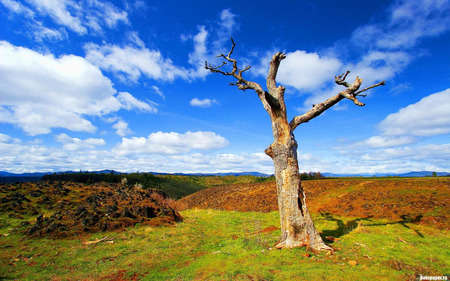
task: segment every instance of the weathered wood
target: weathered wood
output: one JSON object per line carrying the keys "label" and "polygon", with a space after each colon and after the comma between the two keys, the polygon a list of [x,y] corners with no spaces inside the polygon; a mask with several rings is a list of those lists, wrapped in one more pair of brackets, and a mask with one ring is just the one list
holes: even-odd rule
{"label": "weathered wood", "polygon": [[232,39],[232,47],[227,56],[222,54],[218,56],[224,58],[233,65],[231,72],[226,72],[220,69],[228,63],[223,61],[222,65],[214,67],[205,62],[205,68],[212,72],[234,77],[237,81],[231,84],[242,90],[253,89],[258,95],[271,120],[274,141],[264,152],[272,158],[274,164],[281,229],[281,238],[276,248],[291,248],[305,246],[313,251],[334,250],[324,243],[314,224],[307,207],[305,194],[301,185],[297,155],[297,143],[293,133],[297,126],[318,116],[326,110],[345,98],[352,100],[357,105],[361,106],[365,105],[356,98],[362,92],[384,84],[384,81],[359,91],[362,81],[358,76],[352,84],[345,81],[349,71],[334,78],[337,84],[347,88],[322,103],[314,105],[312,109],[302,115],[295,117],[288,123],[286,107],[284,99],[285,87],[276,85],[276,78],[281,61],[286,58],[285,53],[277,52],[270,61],[266,84],[268,91],[264,91],[262,87],[257,83],[245,80],[242,76],[243,72],[249,69],[249,66],[241,70],[238,69],[236,60],[231,58],[235,45]]}
{"label": "weathered wood", "polygon": [[96,244],[102,242],[110,243],[114,243],[113,239],[109,239],[108,237],[103,237],[105,238],[98,239],[91,241],[87,241],[81,242],[83,246],[84,245],[89,245]]}

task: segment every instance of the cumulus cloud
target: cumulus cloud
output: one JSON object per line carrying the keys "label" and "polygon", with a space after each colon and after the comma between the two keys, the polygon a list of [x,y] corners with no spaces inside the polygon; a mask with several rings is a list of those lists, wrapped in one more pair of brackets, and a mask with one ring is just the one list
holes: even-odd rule
{"label": "cumulus cloud", "polygon": [[162,54],[157,50],[151,50],[147,48],[128,46],[122,46],[107,44],[101,45],[89,43],[84,46],[86,53],[86,59],[93,64],[100,68],[114,73],[120,78],[121,76],[128,80],[136,83],[143,76],[152,79],[164,81],[172,81],[177,78],[187,79],[188,75],[186,69],[175,66],[169,58],[164,58]]}
{"label": "cumulus cloud", "polygon": [[172,132],[167,133],[161,132],[152,133],[147,138],[143,137],[122,138],[122,142],[113,150],[120,155],[129,154],[142,153],[147,154],[177,154],[186,153],[192,150],[208,150],[222,148],[228,146],[229,142],[223,137],[212,132],[202,132],[204,131],[192,132],[189,131],[183,134]]}
{"label": "cumulus cloud", "polygon": [[210,107],[215,104],[219,104],[217,100],[213,99],[210,99],[206,98],[201,100],[197,98],[193,98],[190,102],[190,105],[196,107],[200,107],[205,108]]}
{"label": "cumulus cloud", "polygon": [[84,149],[92,149],[96,147],[97,146],[105,145],[105,141],[102,139],[94,138],[90,138],[83,140],[82,140],[78,138],[73,138],[63,133],[56,136],[56,140],[61,143],[63,144],[63,149],[66,150],[72,151]]}
{"label": "cumulus cloud", "polygon": [[115,130],[116,128],[116,134],[122,137],[126,136],[127,135],[132,133],[132,132],[128,127],[128,123],[122,120],[121,119],[112,126]]}
{"label": "cumulus cloud", "polygon": [[418,136],[428,136],[446,134],[450,133],[450,89],[443,90],[445,91],[432,94],[415,103],[401,109],[397,112],[389,115],[379,124],[380,129],[383,130],[384,134],[390,136],[399,136],[403,135]]}
{"label": "cumulus cloud", "polygon": [[25,3],[21,3],[13,0],[1,0],[1,3],[12,12],[16,14],[22,14],[33,21],[30,23],[35,27],[42,26],[42,22],[47,16],[52,19],[55,23],[74,32],[79,35],[86,35],[90,29],[94,33],[99,34],[103,33],[103,27],[113,28],[119,23],[129,24],[128,16],[127,12],[120,9],[108,1],[90,0],[79,1],[69,0],[62,1],[58,0],[49,0],[45,1],[37,0],[29,0]]}
{"label": "cumulus cloud", "polygon": [[24,130],[28,135],[46,134],[50,132],[52,128],[63,128],[75,131],[95,132],[97,128],[85,116],[100,116],[114,112],[122,108],[129,109],[138,109],[151,112],[156,111],[153,107],[137,100],[127,93],[121,93],[117,96],[110,80],[102,74],[100,70],[83,58],[72,55],[67,55],[57,58],[50,54],[44,55],[23,47],[16,47],[5,41],[0,41],[0,87],[2,91],[2,99],[0,99],[0,122],[16,124]]}
{"label": "cumulus cloud", "polygon": [[332,81],[334,77],[342,65],[342,64],[338,59],[334,58],[321,57],[316,53],[310,53],[300,50],[286,54],[286,59],[282,61],[278,73],[278,81],[284,85],[293,87],[299,90],[313,90],[323,88],[325,83]]}

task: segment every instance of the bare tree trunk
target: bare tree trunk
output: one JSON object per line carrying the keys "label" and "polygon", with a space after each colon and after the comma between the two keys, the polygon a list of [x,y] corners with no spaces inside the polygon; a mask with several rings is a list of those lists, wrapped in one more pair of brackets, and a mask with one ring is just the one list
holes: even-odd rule
{"label": "bare tree trunk", "polygon": [[[352,100],[357,106],[365,106],[357,98],[362,93],[372,88],[384,85],[384,81],[360,90],[362,80],[357,76],[352,84],[345,81],[349,71],[335,78],[336,83],[345,87],[343,91],[321,103],[315,105],[308,111],[302,115],[296,116],[289,123],[284,98],[285,87],[276,84],[276,78],[280,62],[287,57],[279,51],[271,59],[266,83],[268,91],[264,91],[260,84],[244,79],[242,74],[251,68],[249,66],[239,70],[236,59],[230,58],[236,45],[231,38],[232,47],[228,55],[218,55],[226,60],[220,66],[213,66],[205,62],[205,68],[212,72],[234,77],[237,81],[231,84],[244,91],[250,89],[256,92],[271,120],[274,141],[265,151],[272,159],[274,163],[282,237],[276,248],[289,248],[305,246],[313,251],[328,250],[334,250],[325,244],[315,227],[306,205],[306,198],[301,185],[297,155],[297,145],[293,132],[300,124],[308,122],[345,98]],[[232,71],[226,71],[221,69],[228,63],[232,63]]]}
{"label": "bare tree trunk", "polygon": [[333,250],[329,246],[325,245],[323,241],[315,227],[306,205],[304,192],[301,185],[297,155],[297,143],[285,118],[276,118],[273,122],[272,126],[274,130],[274,134],[275,140],[265,152],[272,158],[274,164],[281,229],[281,238],[276,248],[292,248],[305,246],[313,251],[328,250]]}

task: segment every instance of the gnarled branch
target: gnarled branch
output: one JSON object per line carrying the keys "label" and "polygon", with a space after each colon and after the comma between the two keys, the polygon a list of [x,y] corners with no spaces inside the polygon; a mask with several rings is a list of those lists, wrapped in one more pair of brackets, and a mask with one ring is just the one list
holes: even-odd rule
{"label": "gnarled branch", "polygon": [[[222,62],[222,64],[218,66],[213,66],[206,61],[205,62],[205,68],[210,71],[214,73],[220,73],[224,75],[233,77],[238,81],[230,83],[230,85],[235,86],[239,89],[244,91],[248,89],[251,89],[255,91],[263,104],[264,107],[271,115],[272,111],[272,105],[278,103],[273,101],[273,97],[268,100],[267,97],[267,92],[264,91],[260,84],[255,82],[249,81],[243,78],[243,73],[251,68],[251,66],[246,66],[245,68],[241,69],[238,68],[236,59],[231,58],[236,44],[231,37],[232,46],[230,51],[227,55],[221,54],[217,56],[225,59],[226,61]],[[226,71],[222,70],[224,66],[228,64],[229,62],[232,63],[231,71]]]}
{"label": "gnarled branch", "polygon": [[314,105],[312,109],[302,115],[296,116],[291,120],[290,125],[291,131],[295,130],[298,125],[305,123],[318,116],[331,107],[336,104],[340,101],[345,98],[352,100],[356,105],[360,106],[364,106],[365,104],[359,101],[356,97],[361,94],[361,93],[373,88],[383,85],[385,85],[385,81],[383,81],[368,87],[360,91],[359,89],[363,80],[358,77],[356,77],[355,81],[351,84],[350,84],[344,80],[350,72],[349,70],[345,73],[335,77],[336,84],[344,86],[348,88],[340,92],[336,95],[328,99],[324,102]]}
{"label": "gnarled branch", "polygon": [[[250,69],[250,66],[246,66],[245,68],[241,69],[238,68],[236,59],[231,58],[236,44],[232,37],[231,39],[232,45],[231,49],[227,55],[221,54],[216,57],[222,57],[227,61],[222,62],[222,64],[218,66],[213,66],[206,61],[205,62],[205,69],[209,70],[214,73],[220,73],[227,76],[231,76],[237,79],[237,81],[229,84],[239,87],[237,88],[244,91],[247,89],[251,89],[255,90],[259,94],[263,94],[264,92],[261,86],[254,82],[248,81],[242,77],[244,72]],[[222,67],[228,64],[228,61],[232,63],[232,71],[226,71],[222,70]]]}

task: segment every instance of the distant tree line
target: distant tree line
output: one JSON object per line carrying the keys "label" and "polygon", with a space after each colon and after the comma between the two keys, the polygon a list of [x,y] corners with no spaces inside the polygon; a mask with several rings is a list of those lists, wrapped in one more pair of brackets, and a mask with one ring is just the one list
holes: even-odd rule
{"label": "distant tree line", "polygon": [[43,181],[67,181],[80,183],[87,184],[93,184],[99,182],[116,183],[120,183],[123,176],[119,174],[113,173],[97,173],[82,172],[78,173],[57,173],[44,175],[42,178]]}
{"label": "distant tree line", "polygon": [[305,172],[301,174],[300,175],[300,179],[303,180],[317,180],[322,179],[325,177],[319,172],[311,172],[307,173]]}

